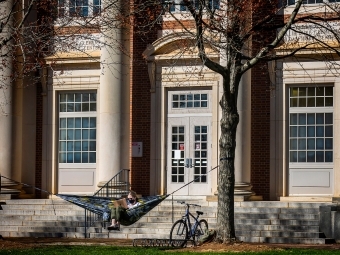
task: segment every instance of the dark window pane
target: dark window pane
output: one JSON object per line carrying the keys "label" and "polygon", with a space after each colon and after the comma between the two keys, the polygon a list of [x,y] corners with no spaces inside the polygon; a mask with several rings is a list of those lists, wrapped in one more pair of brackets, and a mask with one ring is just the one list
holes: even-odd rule
{"label": "dark window pane", "polygon": [[82,132],[82,138],[83,140],[86,139],[84,140],[89,139],[89,131],[87,129],[83,129]]}
{"label": "dark window pane", "polygon": [[297,125],[297,114],[290,114],[290,125]]}
{"label": "dark window pane", "polygon": [[298,103],[296,102],[298,102],[297,99],[298,98],[291,98],[290,103],[290,107],[297,107],[298,105]]}
{"label": "dark window pane", "polygon": [[306,98],[299,98],[299,107],[306,107],[307,106],[306,103]]}
{"label": "dark window pane", "polygon": [[315,162],[315,152],[313,151],[308,151],[307,154],[307,162]]}
{"label": "dark window pane", "polygon": [[207,107],[207,102],[206,101],[202,101],[201,104],[202,109],[203,108]]}
{"label": "dark window pane", "polygon": [[333,137],[333,126],[325,126],[325,137]]}
{"label": "dark window pane", "polygon": [[311,97],[307,98],[307,107],[315,107],[315,98],[314,97]]}
{"label": "dark window pane", "polygon": [[298,124],[301,125],[305,125],[306,123],[306,114],[299,114],[298,117],[299,117],[299,121]]}
{"label": "dark window pane", "polygon": [[66,142],[60,142],[60,144],[59,142],[60,146],[59,150],[62,151],[66,151]]}
{"label": "dark window pane", "polygon": [[73,152],[69,152],[71,153],[67,153],[67,163],[73,163]]}
{"label": "dark window pane", "polygon": [[332,98],[333,94],[333,87],[329,86],[327,87],[325,87],[325,96],[331,96]]}
{"label": "dark window pane", "polygon": [[60,112],[66,112],[66,104],[60,104]]}
{"label": "dark window pane", "polygon": [[333,114],[331,113],[325,113],[325,124],[333,124]]}
{"label": "dark window pane", "polygon": [[325,105],[326,107],[330,107],[333,106],[333,98],[331,97],[325,97]]}
{"label": "dark window pane", "polygon": [[74,155],[74,163],[81,163],[81,153],[79,152],[75,152]]}
{"label": "dark window pane", "polygon": [[308,125],[312,125],[315,124],[315,114],[313,113],[308,113],[307,116],[307,123]]}
{"label": "dark window pane", "polygon": [[300,127],[302,126],[298,127],[298,133],[299,131],[298,136],[299,137],[306,137],[306,127],[304,126]]}
{"label": "dark window pane", "polygon": [[295,126],[291,127],[290,128],[290,137],[297,137],[297,127],[293,127]]}
{"label": "dark window pane", "polygon": [[82,118],[82,128],[88,128],[89,126],[89,118]]}
{"label": "dark window pane", "polygon": [[82,163],[88,163],[89,161],[89,157],[88,152],[83,152],[82,155]]}
{"label": "dark window pane", "polygon": [[333,139],[331,138],[326,138],[325,141],[325,149],[330,150],[334,149],[333,148]]}
{"label": "dark window pane", "polygon": [[307,129],[307,137],[315,137],[315,126],[308,126]]}
{"label": "dark window pane", "polygon": [[66,130],[60,130],[60,140],[66,140]]}
{"label": "dark window pane", "polygon": [[295,88],[291,88],[290,91],[290,96],[293,97],[297,97],[298,95],[298,89],[296,86]]}
{"label": "dark window pane", "polygon": [[317,126],[316,129],[316,137],[324,137],[324,127],[322,126]]}
{"label": "dark window pane", "polygon": [[316,141],[316,149],[319,150],[323,150],[324,148],[324,139],[322,138],[317,138]]}
{"label": "dark window pane", "polygon": [[67,120],[66,118],[60,118],[60,128],[66,128],[66,124]]}
{"label": "dark window pane", "polygon": [[323,107],[324,105],[324,98],[322,97],[317,97],[316,100],[316,107]]}
{"label": "dark window pane", "polygon": [[72,128],[71,130],[67,130],[67,140],[74,140],[74,132],[72,131],[74,131]]}
{"label": "dark window pane", "polygon": [[308,87],[308,92],[307,96],[309,97],[313,97],[314,99],[315,95],[315,88],[313,87]]}
{"label": "dark window pane", "polygon": [[81,131],[82,130],[79,129],[75,130],[75,134],[74,139],[77,140],[81,140]]}
{"label": "dark window pane", "polygon": [[67,112],[74,112],[74,103],[67,103]]}
{"label": "dark window pane", "polygon": [[298,139],[298,149],[301,150],[305,150],[306,148],[306,139]]}
{"label": "dark window pane", "polygon": [[60,153],[59,156],[59,162],[62,163],[66,163],[66,153]]}
{"label": "dark window pane", "polygon": [[82,142],[78,141],[74,143],[74,151],[81,151],[81,143]]}
{"label": "dark window pane", "polygon": [[297,139],[290,139],[290,150],[297,150]]}
{"label": "dark window pane", "polygon": [[89,163],[96,163],[96,153],[94,152],[90,152],[89,155]]}
{"label": "dark window pane", "polygon": [[90,128],[95,128],[96,126],[96,118],[95,117],[91,117],[90,120]]}
{"label": "dark window pane", "polygon": [[298,162],[306,162],[306,152],[304,151],[299,151],[298,154]]}
{"label": "dark window pane", "polygon": [[96,151],[96,142],[94,141],[90,141],[90,146],[89,150],[92,151]]}
{"label": "dark window pane", "polygon": [[314,150],[315,148],[315,139],[309,139],[311,138],[307,139],[307,150]]}
{"label": "dark window pane", "polygon": [[325,154],[325,162],[333,162],[333,152],[331,151],[326,151]]}
{"label": "dark window pane", "polygon": [[74,150],[73,147],[73,142],[71,141],[72,142],[67,142],[67,151],[73,151]]}
{"label": "dark window pane", "polygon": [[291,152],[290,153],[290,162],[297,162],[297,152],[295,151]]}
{"label": "dark window pane", "polygon": [[87,141],[83,141],[82,144],[82,151],[88,151],[89,149],[89,143]]}
{"label": "dark window pane", "polygon": [[316,162],[324,162],[324,152],[322,151],[317,151],[316,154]]}
{"label": "dark window pane", "polygon": [[316,113],[316,124],[324,124],[324,113]]}
{"label": "dark window pane", "polygon": [[307,88],[305,87],[300,87],[299,90],[299,97],[305,97],[306,95]]}
{"label": "dark window pane", "polygon": [[81,102],[81,93],[75,93],[75,102]]}
{"label": "dark window pane", "polygon": [[324,96],[324,87],[316,87],[316,96]]}

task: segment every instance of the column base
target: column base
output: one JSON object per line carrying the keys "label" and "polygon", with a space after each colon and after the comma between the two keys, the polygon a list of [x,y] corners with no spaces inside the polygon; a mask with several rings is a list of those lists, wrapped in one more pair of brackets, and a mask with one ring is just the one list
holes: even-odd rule
{"label": "column base", "polygon": [[[239,183],[235,183],[234,194],[234,200],[235,202],[252,201],[262,201],[264,197],[260,196],[256,196],[254,192],[251,190],[252,186],[250,183],[240,182]],[[217,201],[218,195],[218,191],[214,191],[214,196],[207,196],[207,200],[210,201]]]}

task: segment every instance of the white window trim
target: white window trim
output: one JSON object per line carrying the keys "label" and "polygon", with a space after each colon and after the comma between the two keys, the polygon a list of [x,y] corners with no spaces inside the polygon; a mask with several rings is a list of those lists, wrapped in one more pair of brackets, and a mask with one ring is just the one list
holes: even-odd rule
{"label": "white window trim", "polygon": [[[78,16],[80,18],[94,17],[93,14],[93,2],[96,0],[88,0],[88,15],[86,16]],[[70,11],[70,6],[69,1],[71,0],[63,0],[65,1],[65,5],[64,9],[65,13],[64,12],[64,17],[68,17],[77,18],[77,16],[74,16],[74,17],[69,15]],[[102,6],[102,0],[100,0],[101,6],[100,4],[100,9]],[[60,8],[58,4],[58,13]],[[59,12],[58,15],[59,17]],[[59,19],[61,19],[60,17]]]}

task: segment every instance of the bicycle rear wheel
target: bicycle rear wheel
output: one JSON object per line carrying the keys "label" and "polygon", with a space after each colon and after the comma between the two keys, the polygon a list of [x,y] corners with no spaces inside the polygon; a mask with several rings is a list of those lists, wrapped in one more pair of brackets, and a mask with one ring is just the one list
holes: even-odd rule
{"label": "bicycle rear wheel", "polygon": [[194,235],[193,237],[195,244],[201,243],[203,240],[203,238],[207,237],[209,235],[208,224],[206,220],[202,219],[201,219],[197,225],[194,231]]}
{"label": "bicycle rear wheel", "polygon": [[170,232],[170,244],[173,246],[184,247],[187,241],[188,233],[188,228],[186,222],[182,220],[177,220],[173,225]]}

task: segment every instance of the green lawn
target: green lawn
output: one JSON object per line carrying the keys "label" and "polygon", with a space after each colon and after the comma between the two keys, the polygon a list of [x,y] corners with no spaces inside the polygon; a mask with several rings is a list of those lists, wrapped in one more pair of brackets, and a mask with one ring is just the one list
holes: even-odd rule
{"label": "green lawn", "polygon": [[[61,254],[66,255],[88,254],[101,255],[110,255],[114,254],[131,255],[156,255],[161,254],[174,255],[189,254],[191,255],[196,254],[205,255],[212,254],[216,255],[221,254],[231,254],[244,255],[249,254],[249,252],[188,252],[180,252],[173,249],[166,248],[154,248],[132,247],[103,246],[63,246],[60,245],[56,246],[48,246],[29,249],[22,249],[0,250],[0,255],[7,254],[5,255],[14,254],[37,255],[57,255]],[[288,254],[293,255],[321,255],[336,254],[340,254],[340,251],[334,250],[323,250],[291,249],[287,249],[287,250],[259,252],[250,253],[256,255],[257,254],[265,255],[274,254],[280,254],[284,255]]]}

